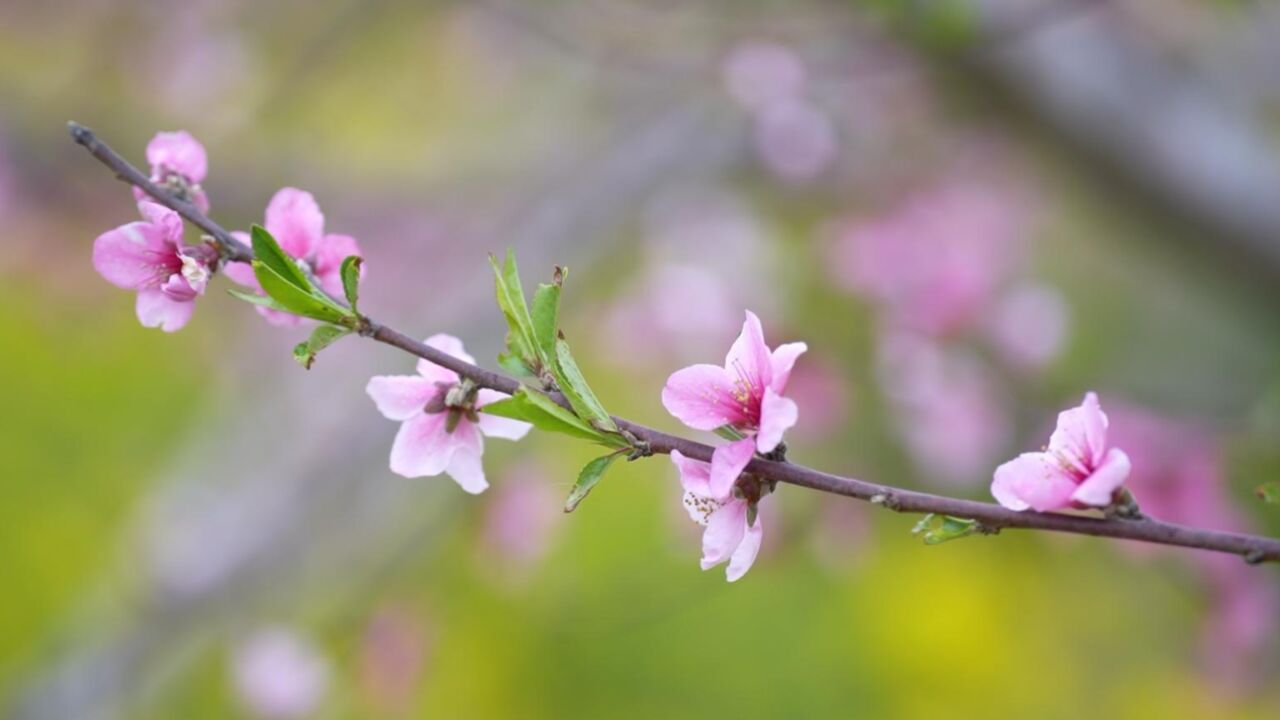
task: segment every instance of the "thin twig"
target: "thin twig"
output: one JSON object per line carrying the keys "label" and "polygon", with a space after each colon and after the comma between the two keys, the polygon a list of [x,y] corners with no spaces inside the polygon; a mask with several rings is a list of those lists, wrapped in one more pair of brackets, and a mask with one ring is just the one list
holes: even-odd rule
{"label": "thin twig", "polygon": [[[756,458],[745,470],[762,478],[867,501],[897,512],[942,514],[979,521],[988,531],[1018,528],[1131,540],[1239,555],[1251,563],[1280,562],[1280,539],[1184,526],[1146,518],[1135,519],[1101,518],[1062,514],[1012,511],[999,505],[918,492],[831,474],[794,464]],[[73,122],[69,126],[72,137],[119,178],[147,193],[211,235],[229,259],[245,262],[253,258],[251,251],[193,205],[161,189],[86,128]],[[517,380],[458,359],[369,318],[365,336],[451,370],[479,386],[511,394],[523,385]],[[679,437],[616,417],[618,425],[649,445],[653,452],[668,454],[676,449],[688,457],[710,463],[714,448],[706,444]],[[553,399],[567,407],[564,397],[554,394]]]}

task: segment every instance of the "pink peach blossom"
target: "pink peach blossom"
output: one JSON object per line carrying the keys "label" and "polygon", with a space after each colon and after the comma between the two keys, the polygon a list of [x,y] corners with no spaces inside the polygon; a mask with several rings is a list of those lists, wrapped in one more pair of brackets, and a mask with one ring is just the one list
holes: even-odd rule
{"label": "pink peach blossom", "polygon": [[[451,391],[459,386],[460,378],[455,372],[425,360],[418,360],[418,376],[375,376],[369,381],[366,390],[384,417],[403,422],[393,444],[390,459],[390,469],[397,474],[411,478],[437,475],[446,471],[467,493],[478,494],[488,487],[481,463],[483,435],[512,440],[521,439],[531,427],[527,423],[477,412],[478,408],[509,396],[493,390],[480,389],[471,397],[461,398],[451,404],[447,400]],[[457,338],[444,334],[437,334],[424,341],[427,345],[470,363],[474,361]]]}
{"label": "pink peach blossom", "polygon": [[1060,412],[1057,427],[1045,452],[1025,453],[997,468],[990,491],[1001,505],[1019,511],[1031,508],[1041,512],[1074,507],[1104,507],[1112,503],[1113,496],[1129,475],[1131,464],[1128,456],[1118,448],[1107,448],[1108,419],[1101,409],[1096,394],[1090,391],[1080,406]]}
{"label": "pink peach blossom", "polygon": [[285,627],[270,627],[257,632],[236,648],[233,655],[232,677],[237,697],[252,715],[267,720],[289,720],[311,716],[323,701],[329,689],[331,671],[329,662],[311,642]]}
{"label": "pink peach blossom", "polygon": [[[276,193],[267,207],[264,226],[275,238],[285,252],[305,266],[306,270],[314,275],[320,287],[330,295],[341,296],[343,292],[340,270],[342,261],[349,256],[362,254],[357,241],[351,236],[324,233],[324,215],[310,193],[287,186]],[[237,263],[228,265],[225,271],[228,277],[240,284],[262,292],[250,265]],[[301,324],[303,318],[257,306],[258,311],[272,324],[284,326]],[[232,233],[246,244],[249,237],[243,233]]]}
{"label": "pink peach blossom", "polygon": [[[206,194],[200,185],[207,173],[207,158],[205,148],[186,131],[158,132],[147,145],[146,154],[151,170],[150,181],[175,192],[181,197],[191,202],[203,212],[208,213],[209,202]],[[149,196],[136,186],[133,191],[136,199],[140,201],[148,200]]]}
{"label": "pink peach blossom", "polygon": [[784,344],[771,352],[765,343],[761,323],[754,313],[747,310],[742,332],[730,348],[723,367],[702,363],[681,369],[670,376],[662,393],[662,401],[667,411],[693,429],[712,430],[729,425],[747,438],[717,448],[712,463],[712,491],[717,498],[725,494],[756,451],[768,454],[781,443],[783,435],[798,420],[798,407],[795,402],[782,396],[796,359],[808,349],[802,342]]}
{"label": "pink peach blossom", "polygon": [[714,486],[712,465],[685,457],[680,451],[673,450],[670,457],[678,470],[685,493],[683,502],[691,518],[704,527],[701,567],[705,571],[728,560],[726,576],[729,583],[738,580],[750,569],[759,552],[763,535],[762,524],[759,517],[753,517],[751,502],[731,487],[726,492],[718,492]]}
{"label": "pink peach blossom", "polygon": [[193,313],[195,297],[204,293],[216,255],[206,246],[183,246],[183,223],[175,211],[154,203],[143,201],[138,204],[144,220],[123,225],[102,234],[94,242],[93,263],[96,270],[109,282],[119,287],[137,291],[136,313],[141,323],[147,327],[158,327],[167,332],[174,332],[185,326]]}

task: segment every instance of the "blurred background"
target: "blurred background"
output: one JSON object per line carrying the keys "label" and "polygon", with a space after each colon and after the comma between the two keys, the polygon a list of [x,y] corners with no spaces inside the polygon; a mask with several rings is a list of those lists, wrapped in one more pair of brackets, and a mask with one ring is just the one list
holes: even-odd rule
{"label": "blurred background", "polygon": [[621,467],[570,517],[559,508],[590,448],[552,435],[487,446],[488,493],[467,497],[446,477],[405,480],[386,468],[395,428],[363,393],[368,375],[411,373],[412,359],[372,343],[343,341],[305,373],[288,356],[305,331],[274,328],[215,286],[176,336],[138,326],[131,295],[102,282],[89,263],[93,237],[136,216],[129,190],[67,139],[65,121],[85,122],[139,166],[155,131],[188,129],[208,147],[213,218],[245,230],[284,184],[314,192],[332,231],[357,236],[368,259],[363,305],[373,316],[419,337],[449,331],[491,368],[502,330],[484,254],[515,246],[528,285],[559,263],[572,266],[562,318],[592,382],[615,413],[674,431],[658,399],[666,374],[690,362],[719,362],[748,307],[763,316],[768,342],[808,341],[790,387],[802,417],[788,438],[792,460],[867,479],[983,499],[995,464],[1044,443],[1056,412],[1096,389],[1135,468],[1130,485],[1148,514],[1211,527],[1280,534],[1280,509],[1257,500],[1255,487],[1280,476],[1280,5],[1240,0],[920,0],[913,2],[445,2],[7,1],[0,5],[0,320],[0,424],[0,716],[22,718],[992,717],[1277,718],[1280,572],[1225,557],[1015,531],[928,548],[909,532],[914,520],[784,486],[764,505],[765,545],[756,567],[736,585],[698,567],[698,529],[684,516],[675,471],[663,457]]}

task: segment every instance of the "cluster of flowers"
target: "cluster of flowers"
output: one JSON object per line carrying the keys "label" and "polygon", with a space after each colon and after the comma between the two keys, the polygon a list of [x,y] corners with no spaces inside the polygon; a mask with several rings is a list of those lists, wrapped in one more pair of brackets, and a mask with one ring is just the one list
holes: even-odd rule
{"label": "cluster of flowers", "polygon": [[[756,455],[776,459],[784,456],[783,435],[799,421],[798,404],[784,395],[793,367],[808,346],[798,341],[769,349],[759,318],[748,310],[741,333],[729,350],[723,365],[695,364],[671,374],[661,395],[665,408],[691,429],[715,432],[731,441],[716,448],[709,464],[672,451],[690,518],[704,526],[702,569],[728,562],[727,577],[731,582],[745,575],[759,552],[764,532],[757,513],[760,501],[774,490],[772,482],[746,471]],[[383,416],[402,423],[391,450],[390,470],[407,478],[449,474],[466,492],[479,493],[489,487],[481,463],[484,436],[518,440],[528,432],[530,424],[481,412],[484,406],[508,396],[479,387],[451,370],[421,359],[415,376],[378,376],[370,379],[366,390]],[[263,292],[247,263],[225,263],[211,240],[195,246],[184,244],[182,220],[174,211],[140,197],[137,205],[143,219],[109,230],[95,240],[93,257],[95,268],[108,282],[137,292],[137,315],[143,325],[173,332],[186,325],[211,276],[220,269],[236,283]],[[1108,421],[1093,393],[1089,393],[1081,406],[1062,412],[1046,450],[1019,456],[996,469],[991,492],[1001,504],[1011,509],[1044,511],[1106,507],[1114,504],[1131,467],[1126,453],[1107,444]],[[325,233],[323,215],[310,193],[286,187],[275,194],[266,211],[265,226],[286,253],[327,292],[337,296],[343,291],[340,270],[344,257],[361,254],[355,238]],[[147,148],[152,180],[205,210],[210,204],[200,184],[207,170],[205,149],[186,132],[157,134]],[[475,363],[455,337],[438,333],[425,343],[466,363]],[[294,325],[303,319],[258,305],[259,312],[274,325]]]}

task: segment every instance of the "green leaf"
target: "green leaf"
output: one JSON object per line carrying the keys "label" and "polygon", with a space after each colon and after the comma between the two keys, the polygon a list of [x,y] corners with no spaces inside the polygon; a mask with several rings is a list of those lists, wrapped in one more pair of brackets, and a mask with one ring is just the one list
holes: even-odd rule
{"label": "green leaf", "polygon": [[613,447],[626,447],[626,443],[620,436],[605,434],[593,428],[575,415],[562,407],[545,394],[529,388],[522,387],[511,397],[484,406],[478,409],[486,413],[528,422],[541,430],[559,433]]}
{"label": "green leaf", "polygon": [[523,359],[507,352],[503,352],[498,355],[497,359],[499,366],[508,372],[519,377],[523,376],[534,377],[534,371],[526,363]]}
{"label": "green leaf", "polygon": [[320,325],[314,329],[308,340],[297,345],[293,351],[294,359],[305,368],[309,370],[314,362],[317,354],[322,350],[339,339],[351,333],[352,329],[331,325]]}
{"label": "green leaf", "polygon": [[340,271],[345,297],[353,312],[357,312],[357,308],[359,293],[359,282],[363,261],[361,257],[353,255],[345,258],[342,263]]}
{"label": "green leaf", "polygon": [[620,453],[615,452],[595,459],[583,467],[565,503],[564,512],[571,513],[599,482],[610,465],[619,457]]}
{"label": "green leaf", "polygon": [[944,515],[931,514],[927,515],[918,522],[912,530],[913,534],[921,535],[926,545],[934,545],[982,532],[982,526],[975,520],[967,519]]}
{"label": "green leaf", "polygon": [[558,315],[564,271],[557,266],[553,284],[540,284],[533,297],[531,312],[531,317],[534,339],[541,357],[550,361],[551,368],[555,367],[557,333],[558,329]]}
{"label": "green leaf", "polygon": [[1266,503],[1280,505],[1280,481],[1272,481],[1258,486],[1255,490],[1258,497]]}
{"label": "green leaf", "polygon": [[490,255],[490,262],[495,274],[495,289],[497,301],[508,323],[507,348],[509,353],[521,358],[531,367],[543,359],[537,352],[532,320],[523,292],[513,250],[509,249],[504,264],[500,266],[495,256]]}
{"label": "green leaf", "polygon": [[277,274],[286,283],[308,293],[312,292],[312,284],[293,259],[284,252],[270,232],[261,226],[254,224],[251,229],[252,248],[256,259]]}
{"label": "green leaf", "polygon": [[253,268],[257,279],[263,290],[287,312],[302,316],[336,324],[340,324],[348,315],[347,311],[336,306],[332,302],[312,294],[306,290],[293,285],[260,260],[253,260]]}
{"label": "green leaf", "polygon": [[233,297],[252,304],[283,312],[289,312],[286,308],[273,299],[267,296],[242,291],[234,289],[227,289],[226,292]]}
{"label": "green leaf", "polygon": [[617,433],[617,426],[589,386],[573,358],[567,342],[562,338],[557,338],[555,343],[557,376],[561,390],[578,416],[585,420],[591,425],[604,431]]}

